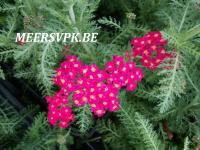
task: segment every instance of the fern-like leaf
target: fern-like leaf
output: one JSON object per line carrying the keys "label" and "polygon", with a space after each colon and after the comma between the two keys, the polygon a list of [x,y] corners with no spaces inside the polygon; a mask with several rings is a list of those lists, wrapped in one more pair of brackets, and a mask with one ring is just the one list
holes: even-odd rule
{"label": "fern-like leaf", "polygon": [[77,120],[76,124],[78,125],[80,133],[83,134],[84,134],[89,130],[93,123],[93,119],[92,114],[90,110],[90,107],[88,105],[84,105],[86,106],[76,108],[75,112],[76,111],[77,112],[76,117],[76,122]]}
{"label": "fern-like leaf", "polygon": [[97,125],[98,131],[101,133],[105,133],[103,134],[107,133],[105,138],[104,139],[105,142],[110,143],[116,141],[119,137],[120,139],[120,136],[118,132],[117,128],[115,124],[110,121],[112,120],[109,120],[106,122],[102,120],[101,120],[99,121],[98,122],[98,127]]}
{"label": "fern-like leaf", "polygon": [[112,147],[112,149],[120,150],[123,149],[130,150],[132,149],[132,145],[130,143],[128,135],[127,137],[128,132],[124,129],[123,125],[119,124],[117,124],[113,121],[109,120],[105,121],[106,120],[98,120],[97,124],[97,128],[98,132],[100,132],[103,136],[103,141],[108,144]]}
{"label": "fern-like leaf", "polygon": [[3,71],[0,65],[0,77],[1,79],[5,79],[5,76]]}
{"label": "fern-like leaf", "polygon": [[54,132],[54,130],[50,130],[50,127],[46,119],[46,114],[44,113],[40,113],[40,114],[36,116],[32,125],[27,131],[25,135],[21,141],[17,146],[16,149],[19,150],[23,149],[34,150],[44,150],[49,149],[49,146],[44,143],[51,137]]}
{"label": "fern-like leaf", "polygon": [[113,27],[117,29],[120,29],[121,27],[120,22],[117,22],[117,20],[115,18],[109,17],[108,18],[104,17],[98,20],[98,21],[100,24],[107,25],[111,27]]}
{"label": "fern-like leaf", "polygon": [[55,49],[54,51],[49,43],[48,43],[44,45],[44,48],[42,52],[41,51],[40,61],[40,65],[38,65],[38,71],[39,73],[37,77],[38,85],[38,86],[45,96],[45,94],[46,94],[50,95],[52,91],[51,92],[53,81],[52,83],[52,79],[54,74],[53,66],[55,65],[54,60],[55,62],[56,53],[54,53]]}
{"label": "fern-like leaf", "polygon": [[15,128],[18,124],[19,123],[18,121],[19,117],[15,109],[11,106],[5,101],[1,103],[0,108],[0,132],[1,136],[3,134],[10,134],[14,133],[15,129]]}
{"label": "fern-like leaf", "polygon": [[128,135],[130,139],[131,137],[131,143],[135,143],[138,139],[137,136],[135,136],[136,125],[134,120],[135,112],[136,112],[134,107],[133,107],[126,102],[126,100],[125,91],[121,91],[119,96],[120,98],[121,103],[120,104],[120,109],[117,114],[118,118],[119,116],[120,121],[126,129],[129,134]]}
{"label": "fern-like leaf", "polygon": [[184,93],[184,87],[185,79],[184,74],[180,67],[180,58],[181,56],[178,52],[176,55],[176,58],[171,58],[171,59],[174,63],[168,66],[172,67],[169,69],[165,69],[161,70],[158,74],[163,77],[159,82],[161,86],[160,86],[159,90],[159,94],[156,96],[158,97],[160,101],[158,106],[160,113],[163,113],[170,109],[173,105],[177,95],[178,97],[182,96],[180,94]]}
{"label": "fern-like leaf", "polygon": [[189,141],[188,137],[186,137],[184,142],[184,146],[183,150],[190,150],[189,145],[190,144]]}
{"label": "fern-like leaf", "polygon": [[57,128],[54,128],[52,129],[47,121],[46,117],[46,113],[39,113],[34,119],[34,120],[31,126],[29,127],[24,136],[18,145],[17,144],[16,150],[20,150],[24,149],[29,150],[51,150],[55,149],[55,145],[59,143],[61,147],[65,147],[64,143],[65,144],[73,142],[72,141],[70,134],[70,129],[67,133],[66,130],[61,130]]}
{"label": "fern-like leaf", "polygon": [[146,120],[143,116],[138,113],[137,112],[135,116],[136,120],[136,125],[139,132],[139,136],[140,134],[141,136],[140,140],[143,142],[144,142],[144,146],[146,150],[164,150],[164,146],[163,145],[159,139],[157,135],[153,130],[151,125],[148,120]]}

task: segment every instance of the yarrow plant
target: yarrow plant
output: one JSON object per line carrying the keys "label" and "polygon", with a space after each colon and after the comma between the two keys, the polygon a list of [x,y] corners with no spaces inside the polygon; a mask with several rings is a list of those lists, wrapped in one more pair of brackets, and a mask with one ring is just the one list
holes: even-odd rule
{"label": "yarrow plant", "polygon": [[99,117],[103,116],[106,112],[106,110],[113,112],[117,111],[119,109],[118,94],[121,88],[125,87],[127,91],[133,91],[137,87],[137,83],[143,78],[143,74],[141,69],[136,67],[134,62],[124,62],[123,57],[121,56],[113,56],[113,60],[106,63],[106,69],[100,70],[96,64],[88,65],[83,65],[83,63],[74,56],[68,56],[66,60],[61,63],[60,67],[56,69],[56,74],[54,78],[54,83],[60,87],[60,89],[53,97],[47,96],[46,99],[49,105],[48,108],[49,108],[48,119],[51,125],[56,125],[58,121],[61,128],[65,128],[68,126],[69,122],[74,120],[74,115],[72,112],[69,100],[69,96],[72,95],[72,105],[75,107],[81,107],[87,104],[89,104],[92,112]]}
{"label": "yarrow plant", "polygon": [[[200,69],[200,52],[199,48],[200,38],[200,21],[199,17],[200,7],[200,0],[134,0],[113,0],[109,1],[103,0],[63,0],[59,1],[23,0],[1,0],[0,10],[2,14],[0,24],[1,28],[0,45],[0,79],[1,88],[0,93],[0,149],[9,149],[26,150],[35,149],[39,150],[48,149],[96,149],[127,150],[136,149],[159,150],[172,149],[176,150],[181,149],[200,149]],[[19,87],[17,93],[11,91]],[[45,103],[41,100],[46,95]],[[45,104],[49,110],[45,111]],[[97,36],[91,33],[99,33]],[[95,38],[99,41],[95,43]]]}
{"label": "yarrow plant", "polygon": [[[137,83],[141,81],[144,76],[141,68],[137,68],[134,61],[129,61],[125,62],[122,56],[118,56],[114,55],[112,61],[108,61],[105,65],[105,69],[100,70],[96,64],[85,65],[75,56],[68,56],[65,61],[61,63],[60,67],[56,69],[56,74],[54,78],[54,84],[59,86],[60,90],[53,96],[45,96],[48,103],[48,110],[49,108],[48,119],[51,125],[56,125],[59,121],[59,125],[62,129],[68,127],[70,121],[74,121],[74,115],[72,111],[71,107],[82,107],[89,104],[91,110],[96,116],[101,117],[106,113],[106,111],[114,112],[119,110],[119,102],[118,95],[121,88],[126,88],[127,91],[132,91],[136,89]],[[163,39],[160,32],[149,32],[144,37],[140,38],[133,38],[131,42],[134,46],[132,50],[134,57],[141,55],[141,61],[143,65],[147,68],[152,70],[156,69],[159,64],[161,64],[164,59],[172,56],[171,54],[167,54],[164,47],[167,43],[167,41]],[[156,57],[152,56],[154,51],[156,53]],[[72,97],[71,99],[68,97]]]}
{"label": "yarrow plant", "polygon": [[154,70],[162,63],[164,59],[171,57],[171,54],[168,54],[165,47],[167,43],[167,41],[163,38],[161,33],[159,31],[156,31],[152,32],[148,32],[144,37],[138,38],[133,38],[131,42],[131,43],[133,46],[132,53],[134,58],[139,55],[141,56],[140,62],[141,60],[142,65],[149,69]]}

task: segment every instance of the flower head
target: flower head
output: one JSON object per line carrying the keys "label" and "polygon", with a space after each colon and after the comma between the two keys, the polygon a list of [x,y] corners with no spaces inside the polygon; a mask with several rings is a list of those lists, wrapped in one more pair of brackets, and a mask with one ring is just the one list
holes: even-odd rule
{"label": "flower head", "polygon": [[164,59],[168,57],[168,55],[165,48],[164,47],[167,43],[167,41],[166,40],[162,38],[162,34],[160,32],[156,31],[152,32],[148,32],[144,37],[138,38],[133,38],[131,42],[133,46],[132,52],[134,58],[139,55],[141,56],[140,62],[141,60],[142,64],[142,65],[149,69],[153,70],[157,68],[163,61]]}

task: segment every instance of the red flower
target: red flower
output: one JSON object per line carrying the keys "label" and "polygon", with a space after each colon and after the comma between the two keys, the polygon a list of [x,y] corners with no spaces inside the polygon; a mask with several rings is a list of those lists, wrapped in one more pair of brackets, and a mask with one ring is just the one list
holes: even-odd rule
{"label": "red flower", "polygon": [[149,69],[153,70],[157,68],[163,61],[164,59],[168,57],[168,53],[167,55],[166,50],[164,47],[167,43],[167,41],[166,40],[162,38],[162,36],[160,32],[154,31],[156,32],[148,32],[144,37],[138,38],[133,38],[131,42],[133,46],[132,52],[133,54],[133,58],[134,58],[139,55],[141,56],[140,62],[141,60],[142,65]]}
{"label": "red flower", "polygon": [[113,56],[113,60],[106,63],[106,70],[100,70],[96,64],[88,65],[84,65],[74,56],[68,56],[65,61],[61,63],[60,67],[56,69],[56,74],[54,78],[54,83],[59,86],[60,86],[60,90],[52,97],[47,96],[46,99],[48,103],[48,110],[49,108],[48,119],[51,125],[55,125],[58,123],[61,128],[65,128],[68,126],[69,122],[74,120],[74,116],[70,107],[68,99],[68,95],[72,95],[72,102],[75,107],[81,107],[87,104],[91,106],[90,107],[92,112],[99,117],[101,117],[108,111],[113,112],[119,110],[118,93],[121,88],[125,86],[128,91],[133,91],[136,87],[138,82],[143,78],[143,74],[141,69],[135,67],[135,62],[124,62],[123,56]]}

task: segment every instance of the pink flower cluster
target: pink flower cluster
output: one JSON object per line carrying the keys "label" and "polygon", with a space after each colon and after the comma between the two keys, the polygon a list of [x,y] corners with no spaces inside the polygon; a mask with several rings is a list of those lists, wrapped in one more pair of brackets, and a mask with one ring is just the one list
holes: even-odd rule
{"label": "pink flower cluster", "polygon": [[56,75],[54,78],[54,83],[60,87],[60,89],[53,97],[47,96],[46,99],[48,103],[48,110],[49,108],[48,119],[51,125],[56,125],[58,121],[61,128],[65,128],[68,126],[69,122],[74,120],[74,116],[71,109],[69,102],[69,96],[72,96],[72,102],[74,107],[80,107],[89,104],[92,112],[99,117],[103,116],[107,110],[111,112],[117,111],[119,109],[118,94],[119,90],[123,87],[125,87],[127,91],[133,91],[136,87],[138,82],[143,78],[143,74],[141,69],[136,67],[134,62],[124,62],[123,57],[121,56],[113,56],[113,60],[106,63],[106,67],[104,70],[100,70],[96,64],[88,65],[83,65],[83,63],[74,56],[68,56],[66,61],[62,62],[59,68],[56,69]]}
{"label": "pink flower cluster", "polygon": [[48,96],[45,97],[48,103],[48,121],[49,121],[51,125],[56,125],[59,119],[59,126],[62,128],[66,128],[68,126],[69,122],[74,120],[74,113],[73,115],[70,105],[69,107],[68,94],[64,92],[61,90],[52,97]]}
{"label": "pink flower cluster", "polygon": [[166,49],[164,47],[167,43],[167,41],[166,40],[162,38],[162,36],[160,32],[148,32],[144,37],[138,38],[133,38],[131,42],[134,47],[133,46],[132,53],[134,58],[138,55],[142,56],[141,57],[140,61],[142,62],[143,66],[152,70],[156,69],[163,61],[165,58],[169,57],[169,54],[166,53]]}

